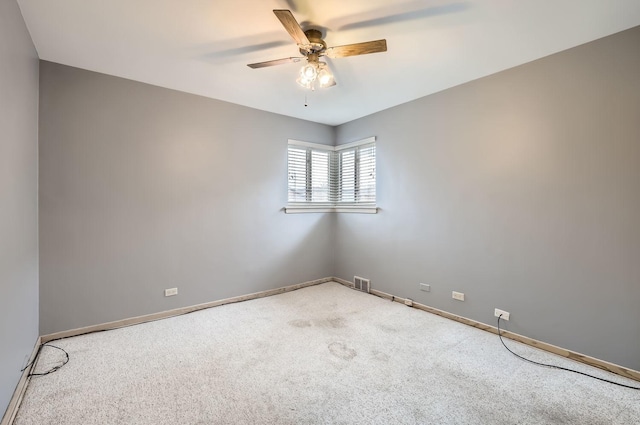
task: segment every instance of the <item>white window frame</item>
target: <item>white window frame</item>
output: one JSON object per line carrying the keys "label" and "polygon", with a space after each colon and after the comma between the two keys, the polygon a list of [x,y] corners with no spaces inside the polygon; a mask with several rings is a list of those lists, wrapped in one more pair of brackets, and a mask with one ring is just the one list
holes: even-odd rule
{"label": "white window frame", "polygon": [[[307,200],[303,202],[289,202],[284,209],[286,213],[321,213],[330,212],[353,213],[361,213],[374,214],[378,212],[378,208],[375,202],[370,202],[360,203],[356,201],[352,202],[341,202],[332,200],[325,202],[315,202]],[[308,142],[290,139],[288,141],[288,147],[293,146],[310,149],[313,151],[330,152],[330,167],[332,167],[329,172],[330,188],[331,195],[341,184],[338,180],[342,179],[341,170],[334,169],[340,166],[337,153],[365,145],[375,145],[376,137],[371,137],[338,146],[331,146]],[[287,166],[287,173],[289,173],[289,163]],[[307,165],[307,176],[310,170]],[[307,185],[312,184],[307,181]],[[287,185],[287,194],[289,189]]]}

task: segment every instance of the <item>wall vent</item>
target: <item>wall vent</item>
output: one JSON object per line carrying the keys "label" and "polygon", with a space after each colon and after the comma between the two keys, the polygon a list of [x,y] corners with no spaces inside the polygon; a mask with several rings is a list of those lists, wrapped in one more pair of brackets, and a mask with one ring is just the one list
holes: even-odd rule
{"label": "wall vent", "polygon": [[370,292],[370,280],[358,276],[354,276],[354,289],[362,291],[368,293]]}

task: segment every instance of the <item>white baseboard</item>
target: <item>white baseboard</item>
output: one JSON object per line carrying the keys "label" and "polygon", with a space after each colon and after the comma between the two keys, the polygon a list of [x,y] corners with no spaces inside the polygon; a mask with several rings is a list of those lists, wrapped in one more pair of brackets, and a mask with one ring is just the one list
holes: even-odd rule
{"label": "white baseboard", "polygon": [[41,337],[38,337],[35,344],[27,364],[31,365],[23,371],[9,404],[1,421],[0,420],[0,425],[11,425],[14,420],[30,379],[29,375],[34,366],[33,362],[34,362],[41,344]]}

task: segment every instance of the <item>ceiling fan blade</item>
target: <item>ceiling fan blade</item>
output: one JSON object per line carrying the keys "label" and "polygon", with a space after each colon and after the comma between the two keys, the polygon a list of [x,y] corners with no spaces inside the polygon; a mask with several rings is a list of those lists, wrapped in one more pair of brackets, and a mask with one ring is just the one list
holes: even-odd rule
{"label": "ceiling fan blade", "polygon": [[388,51],[385,38],[380,40],[346,45],[327,48],[324,54],[331,58],[336,58],[382,52]]}
{"label": "ceiling fan blade", "polygon": [[304,58],[294,57],[285,58],[281,59],[249,64],[247,66],[253,69],[257,69],[260,68],[273,66],[290,63],[296,63],[302,60]]}
{"label": "ceiling fan blade", "polygon": [[306,45],[310,44],[309,40],[291,12],[292,11],[286,10],[272,10],[287,31],[298,45]]}

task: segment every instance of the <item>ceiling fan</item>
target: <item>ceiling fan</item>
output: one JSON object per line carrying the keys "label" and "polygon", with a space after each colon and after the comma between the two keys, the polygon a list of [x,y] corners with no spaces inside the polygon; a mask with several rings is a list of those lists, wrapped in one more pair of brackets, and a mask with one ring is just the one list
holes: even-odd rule
{"label": "ceiling fan", "polygon": [[336,82],[326,63],[319,60],[323,55],[332,58],[339,58],[387,51],[386,39],[384,39],[333,47],[328,47],[322,37],[321,31],[314,29],[303,30],[292,14],[290,10],[272,10],[296,43],[303,57],[292,57],[250,64],[248,66],[254,69],[289,63],[296,63],[306,58],[308,63],[301,68],[297,83],[303,87],[314,90],[317,83],[321,88],[334,86]]}

